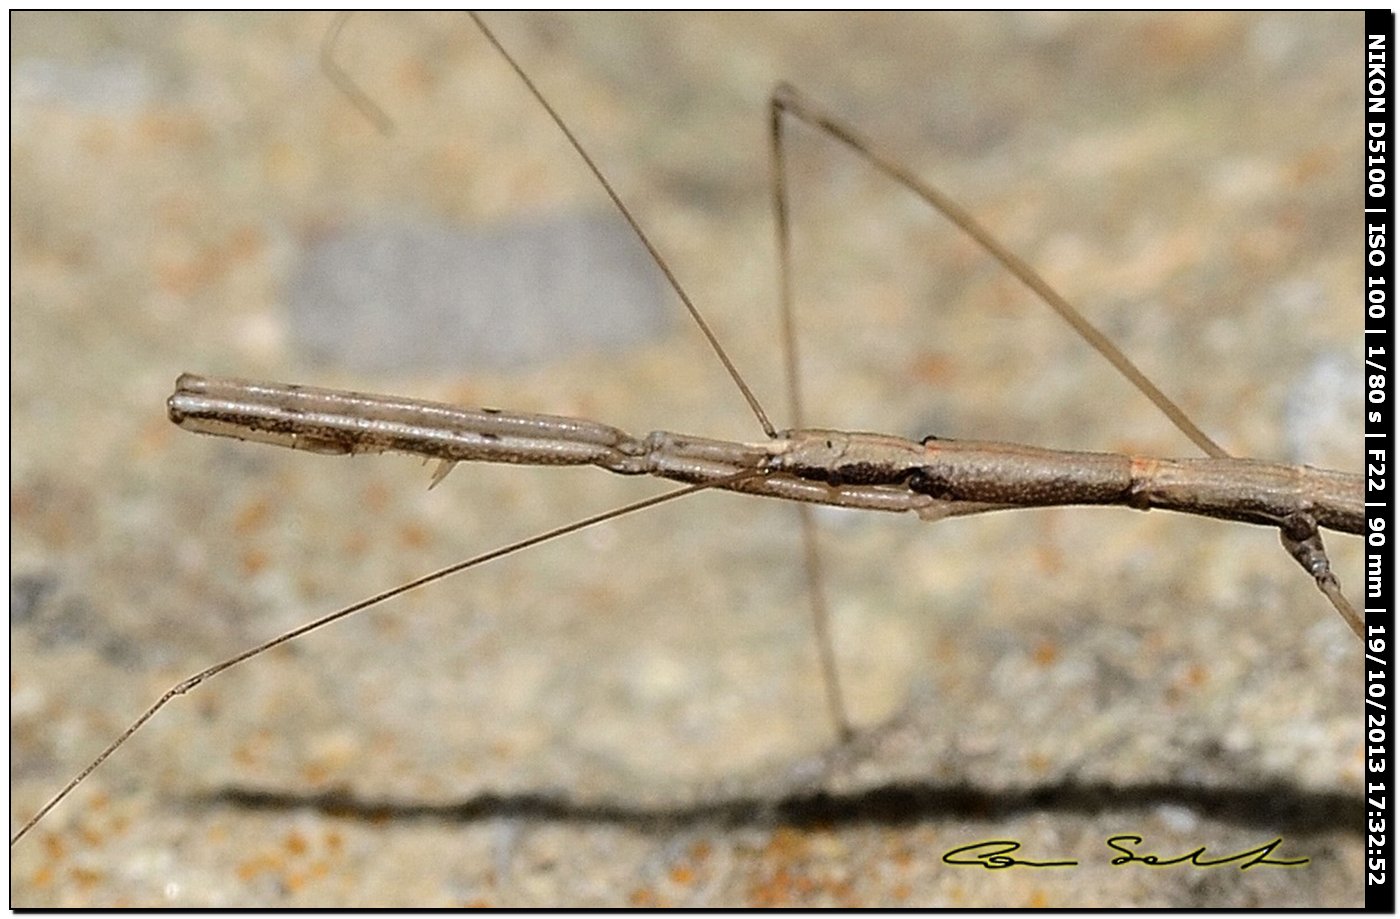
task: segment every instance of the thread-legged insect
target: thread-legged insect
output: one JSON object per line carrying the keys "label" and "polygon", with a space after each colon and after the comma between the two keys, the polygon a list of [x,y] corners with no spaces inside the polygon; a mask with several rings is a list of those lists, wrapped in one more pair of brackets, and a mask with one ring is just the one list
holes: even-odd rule
{"label": "thread-legged insect", "polygon": [[[173,97],[201,101],[270,96],[267,106],[234,113],[211,105],[224,124],[300,126],[286,87],[310,86],[315,74],[295,67],[225,83],[197,75],[315,47],[324,23],[275,27],[231,60],[228,45],[144,86],[135,79],[133,116],[90,116],[64,82],[30,173],[45,176],[54,149],[133,164],[128,174],[109,169],[109,193],[91,196],[91,233],[72,235],[39,217],[62,212],[70,194],[53,181],[31,213],[15,334],[33,336],[16,361],[17,441],[33,446],[32,458],[18,457],[14,499],[26,641],[49,655],[42,682],[16,668],[17,746],[39,744],[40,766],[20,771],[20,787],[48,785],[48,759],[90,744],[213,645],[238,645],[340,599],[420,570],[402,550],[428,543],[446,558],[497,539],[504,519],[525,528],[595,508],[619,494],[596,477],[578,477],[579,491],[551,479],[474,474],[458,508],[421,496],[409,466],[224,458],[218,476],[231,484],[211,510],[207,468],[172,470],[160,412],[172,368],[209,367],[233,350],[239,371],[292,379],[326,378],[304,372],[264,372],[276,360],[275,277],[296,228],[440,200],[457,166],[482,170],[484,127],[414,162],[435,182],[405,196],[392,169],[371,170],[366,132],[352,133],[353,115],[322,114],[331,124],[312,150],[277,143],[239,148],[259,132],[229,129],[225,135],[157,103]],[[53,890],[149,895],[159,880],[181,898],[232,889],[257,897],[338,895],[316,885],[317,864],[330,874],[361,877],[367,837],[380,864],[414,864],[398,854],[460,827],[389,810],[389,826],[186,802],[148,812],[140,805],[229,787],[292,788],[313,804],[316,790],[348,786],[357,801],[471,801],[476,788],[520,794],[568,788],[568,800],[614,800],[624,793],[644,819],[686,799],[691,782],[773,772],[748,782],[764,794],[792,788],[792,767],[823,747],[810,656],[800,614],[790,629],[750,615],[713,618],[753,602],[777,606],[801,583],[773,578],[785,548],[786,514],[771,535],[723,502],[711,524],[696,524],[693,510],[658,518],[653,535],[620,527],[612,537],[626,548],[613,564],[598,543],[584,557],[546,556],[483,585],[487,598],[456,594],[434,618],[418,607],[291,654],[258,680],[191,704],[143,745],[145,751],[99,789],[113,799],[24,867],[37,897]],[[917,43],[908,24],[877,40],[875,60],[903,57],[889,49],[945,48],[948,62],[904,79],[910,103],[876,94],[894,112],[894,142],[932,155],[944,184],[983,190],[971,202],[989,223],[1010,225],[1013,245],[1067,266],[1070,281],[1125,307],[1108,325],[1171,364],[1190,355],[1186,400],[1233,444],[1347,467],[1351,445],[1337,447],[1303,421],[1341,353],[1355,346],[1343,305],[1355,279],[1355,247],[1337,241],[1350,84],[1293,75],[1288,20],[1253,20],[1210,33],[1203,25],[1088,26],[1094,40],[1139,65],[1149,51],[1165,61],[1104,101],[1085,100],[1083,61],[1112,62],[1068,51],[1075,30],[1054,20],[1017,21],[1013,35],[934,19]],[[1279,558],[1271,536],[1225,536],[1225,548],[1205,543],[1219,528],[1073,512],[885,545],[864,524],[843,523],[833,567],[855,581],[836,591],[848,666],[874,682],[854,687],[857,717],[875,724],[917,699],[914,715],[925,716],[917,748],[883,760],[874,785],[891,787],[902,774],[1063,785],[1065,775],[1172,783],[1184,770],[1226,768],[1257,776],[1328,770],[1329,710],[1350,710],[1349,639]],[[834,354],[842,341],[858,365],[903,371],[887,386],[833,362],[832,385],[824,390],[816,361],[815,401],[832,414],[831,423],[897,431],[880,412],[914,415],[914,434],[976,426],[979,435],[1060,445],[1115,445],[1174,436],[1124,389],[1111,412],[1091,398],[1117,385],[964,244],[912,216],[898,226],[904,202],[858,169],[818,167],[838,175],[834,187],[871,200],[871,218],[856,220],[862,249],[849,244],[821,245],[839,223],[807,210],[799,246],[837,254],[818,257],[801,294],[807,354]],[[735,309],[742,363],[763,376],[769,338],[749,330],[769,305],[759,112],[764,89],[778,75],[841,104],[844,75],[803,73],[802,57],[830,65],[813,39],[745,88],[747,128],[698,130],[716,136],[749,131],[753,166],[721,160],[751,154],[709,147],[691,154],[695,132],[653,141],[659,162],[619,137],[588,137],[646,186],[643,163],[670,176],[668,191],[701,205],[675,222],[658,221],[699,302]],[[668,874],[689,832],[715,851],[748,851],[702,822],[637,842],[632,823],[590,836],[586,809],[511,838],[509,808],[469,827],[460,858],[434,889],[547,898],[588,890],[587,854],[574,875],[545,867],[556,835],[597,839],[595,853],[613,844],[640,854],[604,883],[694,893]],[[455,394],[468,401],[506,401],[484,387],[509,386],[513,406],[570,412],[580,407],[637,429],[739,426],[737,406],[698,409],[689,423],[685,403],[724,389],[700,348],[691,349],[695,369],[657,345],[620,379],[616,358],[491,380],[474,372]],[[419,44],[397,57],[378,40],[370,64],[409,88],[449,86],[455,104],[439,120],[455,129],[474,114],[462,110],[514,92],[480,48],[444,38],[424,53],[422,37],[437,27],[408,26]],[[639,35],[646,24],[610,24],[577,39],[612,62],[599,83],[657,55],[680,75],[686,56]],[[487,211],[520,208],[552,180],[543,154],[522,163],[521,177],[452,193],[487,200]],[[1053,710],[1110,712],[1078,722],[1103,733],[1080,754],[1063,754],[1064,726],[1037,730],[1039,709],[1015,701],[1035,692]],[[932,78],[979,75],[1010,102],[973,105],[930,98]],[[1261,115],[1201,73],[1213,64],[1257,90],[1253,76],[1288,91]],[[354,188],[326,165],[338,149],[350,158],[344,173],[387,175],[380,187],[317,200],[313,190]],[[100,339],[114,365],[73,381],[71,348]],[[1261,662],[1289,648],[1309,675],[1307,696]],[[723,225],[718,256],[688,256],[690,223]],[[176,34],[195,45],[239,27],[237,20],[192,21]],[[752,60],[753,26],[723,22],[696,28],[736,36],[734,60]],[[639,544],[659,558],[711,559],[687,581],[656,569]],[[1168,102],[1097,129],[1089,118],[1158,94]],[[730,869],[725,883],[759,896],[762,860]],[[687,93],[657,87],[650,103],[670,128]],[[975,66],[974,57],[1009,62],[1015,94]],[[1120,707],[1127,695],[1142,695],[1173,734]],[[122,198],[111,187],[142,203],[145,221],[101,203]],[[107,426],[82,423],[84,405],[118,408]],[[480,871],[511,868],[501,888],[477,887]],[[123,238],[146,245],[137,256],[91,243]],[[1046,375],[1019,374],[1026,360],[1047,347]],[[728,80],[708,72],[717,106],[729,107]],[[1246,303],[1262,316],[1261,329],[1220,305]],[[972,56],[964,26],[1001,50]],[[905,320],[928,326],[934,344],[913,345]],[[1305,710],[1272,731],[1281,698]],[[1270,127],[1284,108],[1313,126]],[[1031,97],[1025,88],[1047,73],[1055,93]],[[913,234],[912,255],[892,256],[896,235]],[[861,303],[822,318],[821,302]],[[1239,736],[1218,725],[1259,717]],[[458,685],[429,684],[423,674],[446,672]],[[512,501],[501,512],[484,503],[493,491]],[[621,397],[622,407],[593,412],[593,401]],[[288,494],[306,495],[295,516],[284,510]],[[607,119],[616,104],[580,99]],[[524,148],[546,147],[543,122]],[[161,478],[157,505],[144,505],[147,489]],[[1026,580],[1003,581],[1006,558]],[[850,111],[874,111],[876,101],[856,99]],[[1226,664],[1213,664],[1222,647],[1236,647]],[[647,91],[628,96],[630,106],[647,105]],[[762,840],[768,824],[739,829]],[[61,677],[81,666],[84,686]],[[733,548],[746,533],[760,550]],[[835,848],[850,848],[849,832],[837,833]],[[642,572],[629,586],[614,571]]]}

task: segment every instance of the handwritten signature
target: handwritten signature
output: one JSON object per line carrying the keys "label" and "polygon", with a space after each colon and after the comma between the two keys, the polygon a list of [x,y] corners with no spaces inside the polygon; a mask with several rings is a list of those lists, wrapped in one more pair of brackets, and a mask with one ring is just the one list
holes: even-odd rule
{"label": "handwritten signature", "polygon": [[[1203,845],[1183,854],[1167,857],[1154,853],[1140,853],[1135,849],[1144,843],[1143,837],[1131,834],[1110,836],[1105,842],[1106,847],[1117,853],[1108,863],[1115,866],[1135,864],[1161,868],[1184,865],[1200,868],[1216,867],[1236,862],[1242,871],[1259,866],[1294,867],[1309,863],[1309,858],[1271,858],[1274,852],[1283,842],[1282,836],[1257,847],[1217,857],[1207,855],[1207,847]],[[946,864],[980,867],[990,871],[1016,867],[1035,868],[1052,868],[1073,867],[1080,863],[1076,860],[1040,860],[1012,856],[1022,848],[1019,841],[1001,839],[977,842],[950,850],[941,859]]]}

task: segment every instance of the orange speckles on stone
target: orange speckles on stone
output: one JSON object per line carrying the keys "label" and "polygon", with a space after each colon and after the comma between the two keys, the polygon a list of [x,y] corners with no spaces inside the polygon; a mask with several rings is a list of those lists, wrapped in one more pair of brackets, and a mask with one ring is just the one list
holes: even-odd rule
{"label": "orange speckles on stone", "polygon": [[43,888],[51,886],[54,879],[54,873],[53,866],[48,863],[42,866],[30,876],[30,882],[32,886]]}
{"label": "orange speckles on stone", "polygon": [[1327,172],[1336,160],[1328,149],[1320,147],[1313,147],[1295,158],[1289,163],[1288,178],[1293,185],[1304,185],[1317,180]]}
{"label": "orange speckles on stone", "polygon": [[647,888],[639,888],[632,891],[629,897],[629,904],[635,908],[641,908],[656,907],[660,905],[659,900],[654,892]]}
{"label": "orange speckles on stone", "polygon": [[327,831],[324,836],[324,844],[328,851],[334,853],[338,853],[343,849],[344,841],[342,834],[337,830],[332,829]]}
{"label": "orange speckles on stone", "polygon": [[1048,639],[1044,639],[1036,644],[1031,655],[1033,661],[1037,666],[1046,667],[1052,665],[1058,660],[1060,653],[1058,646],[1052,641]]}
{"label": "orange speckles on stone", "polygon": [[407,549],[423,549],[431,543],[431,536],[427,530],[418,524],[406,523],[399,528],[400,541]]}
{"label": "orange speckles on stone", "polygon": [[954,382],[957,376],[956,363],[944,355],[930,352],[923,352],[914,359],[909,368],[908,375],[918,382],[934,386],[945,386]]}
{"label": "orange speckles on stone", "polygon": [[295,856],[299,856],[305,854],[309,848],[309,844],[303,835],[296,831],[289,832],[284,840],[284,846],[288,852]]}
{"label": "orange speckles on stone", "polygon": [[1198,663],[1194,663],[1177,673],[1171,684],[1166,689],[1164,695],[1167,700],[1174,704],[1180,701],[1184,697],[1188,697],[1197,693],[1209,680],[1209,670],[1204,666]]}
{"label": "orange speckles on stone", "polygon": [[830,892],[837,903],[843,907],[852,908],[858,905],[853,884],[848,880],[840,880],[828,884]]}
{"label": "orange speckles on stone", "polygon": [[468,383],[457,383],[446,391],[445,401],[453,404],[465,406],[478,406],[482,400],[481,389],[476,385]]}
{"label": "orange speckles on stone", "polygon": [[329,779],[331,772],[324,764],[318,763],[312,763],[303,767],[299,772],[306,781],[313,785],[321,785]]}
{"label": "orange speckles on stone", "polygon": [[44,848],[47,859],[54,861],[60,860],[64,858],[66,853],[61,837],[56,834],[51,833],[43,835],[41,844]]}
{"label": "orange speckles on stone", "polygon": [[142,426],[137,439],[137,454],[145,456],[161,452],[168,444],[175,427],[163,418],[157,419],[153,418],[150,422]]}
{"label": "orange speckles on stone", "polygon": [[186,115],[177,115],[166,112],[156,112],[143,116],[138,123],[138,136],[148,144],[162,146],[192,147],[204,141],[209,131],[202,120]]}
{"label": "orange speckles on stone", "polygon": [[236,536],[245,537],[252,535],[266,525],[271,515],[271,504],[266,497],[259,497],[244,504],[235,515],[233,522],[233,529]]}
{"label": "orange speckles on stone", "polygon": [[831,869],[821,867],[844,863],[849,841],[829,828],[806,830],[783,828],[774,832],[759,854],[762,866],[759,875],[751,880],[746,889],[746,900],[756,907],[827,906],[855,907],[858,900],[854,884],[844,871],[833,874]]}
{"label": "orange speckles on stone", "polygon": [[11,499],[11,511],[12,521],[28,517],[41,507],[37,496],[33,490],[21,488],[12,488]]}
{"label": "orange speckles on stone", "polygon": [[389,506],[391,495],[389,490],[382,482],[374,481],[365,486],[361,493],[362,504],[369,510],[375,513],[384,513]]}
{"label": "orange speckles on stone", "polygon": [[613,609],[617,601],[617,594],[615,589],[609,585],[592,585],[578,592],[580,607],[599,610]]}
{"label": "orange speckles on stone", "polygon": [[236,747],[232,754],[235,762],[242,766],[253,766],[258,762],[269,746],[270,739],[265,732],[259,732]]}
{"label": "orange speckles on stone", "polygon": [[1176,67],[1205,66],[1212,56],[1217,54],[1237,40],[1228,22],[1218,14],[1206,14],[1198,17],[1180,17],[1152,21],[1142,29],[1139,46],[1147,62],[1153,66],[1162,65]]}
{"label": "orange speckles on stone", "polygon": [[1064,555],[1054,545],[1042,544],[1036,547],[1034,554],[1034,561],[1039,570],[1049,576],[1059,575],[1064,567]]}
{"label": "orange speckles on stone", "polygon": [[225,244],[224,253],[227,259],[231,262],[245,261],[254,257],[263,247],[265,242],[262,232],[254,227],[245,225],[234,230]]}
{"label": "orange speckles on stone", "polygon": [[86,889],[90,889],[103,881],[105,877],[103,872],[85,868],[75,867],[69,870],[69,877],[76,886]]}
{"label": "orange speckles on stone", "polygon": [[240,565],[245,576],[254,576],[266,569],[270,561],[269,555],[262,549],[254,548],[243,551],[240,556]]}
{"label": "orange speckles on stone", "polygon": [[765,849],[765,854],[776,857],[795,858],[802,856],[807,850],[807,840],[804,834],[794,829],[784,827],[777,830],[770,839]]}
{"label": "orange speckles on stone", "polygon": [[748,900],[751,906],[772,908],[793,905],[793,883],[791,875],[786,868],[778,868],[770,875],[751,886],[748,893]]}
{"label": "orange speckles on stone", "polygon": [[346,537],[342,544],[342,549],[345,554],[351,556],[362,556],[371,543],[367,531],[357,530]]}
{"label": "orange speckles on stone", "polygon": [[1038,775],[1042,775],[1046,773],[1050,765],[1050,760],[1042,753],[1035,752],[1027,756],[1026,762],[1029,769],[1034,773]]}
{"label": "orange speckles on stone", "polygon": [[672,867],[668,875],[671,881],[676,884],[682,886],[690,886],[694,884],[696,878],[695,871],[687,865],[681,864]]}
{"label": "orange speckles on stone", "polygon": [[1027,908],[1045,908],[1049,906],[1049,902],[1048,897],[1043,890],[1036,890],[1031,893],[1026,903]]}
{"label": "orange speckles on stone", "polygon": [[153,267],[154,272],[161,288],[165,293],[175,297],[186,298],[193,294],[200,285],[197,269],[193,263],[188,261],[166,261]]}
{"label": "orange speckles on stone", "polygon": [[264,245],[263,237],[256,229],[244,227],[234,231],[223,243],[205,246],[186,258],[167,257],[155,266],[154,271],[163,291],[173,296],[188,297],[220,280],[236,265],[253,257]]}
{"label": "orange speckles on stone", "polygon": [[[322,860],[317,860],[308,865],[299,866],[282,862],[274,856],[269,856],[248,864],[250,868],[269,871],[280,870],[282,874],[280,880],[282,885],[290,892],[295,893],[302,890],[312,883],[327,876],[330,872],[329,862]],[[284,838],[283,847],[293,860],[309,854],[311,843],[304,835],[297,831],[292,831]]]}
{"label": "orange speckles on stone", "polygon": [[261,854],[239,863],[235,869],[237,877],[244,883],[249,883],[262,874],[269,874],[278,872],[282,866],[281,859],[268,854]]}
{"label": "orange speckles on stone", "polygon": [[412,92],[418,95],[424,95],[434,85],[436,81],[433,69],[426,65],[427,58],[411,58],[401,63],[396,69],[395,76],[397,85],[406,92]]}

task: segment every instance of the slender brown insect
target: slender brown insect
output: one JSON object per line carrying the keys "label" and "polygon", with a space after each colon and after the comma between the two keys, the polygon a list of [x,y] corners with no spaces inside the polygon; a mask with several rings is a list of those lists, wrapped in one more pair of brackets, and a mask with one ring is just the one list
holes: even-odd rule
{"label": "slender brown insect", "polygon": [[[1050,842],[1036,820],[1092,835],[1101,825],[1068,806],[1071,779],[1125,790],[1118,820],[1199,842],[1252,836],[1228,817],[1257,780],[1307,774],[1273,799],[1312,806],[1349,778],[1345,758],[1355,647],[1264,533],[1095,511],[1041,512],[1021,522],[960,522],[937,538],[840,518],[832,547],[837,628],[858,726],[886,725],[881,754],[827,775],[856,819],[808,839],[811,814],[740,816],[746,801],[782,802],[823,771],[826,728],[802,615],[744,613],[801,596],[789,517],[716,496],[711,509],[656,510],[597,539],[420,601],[234,675],[170,710],[73,800],[73,814],[14,862],[20,898],[37,902],[473,900],[523,902],[780,898],[779,868],[816,879],[810,901],[895,898],[898,884],[876,869],[902,844],[916,847],[919,898],[942,882],[922,856],[983,828],[939,788],[1042,787],[1052,801],[990,822],[1030,844]],[[13,509],[21,618],[14,675],[16,793],[33,801],[128,713],[218,647],[234,647],[422,568],[422,552],[447,560],[501,541],[503,527],[583,515],[622,493],[597,477],[472,470],[425,497],[409,465],[204,453],[173,471],[163,420],[83,424],[82,406],[159,404],[172,367],[223,367],[260,376],[341,381],[275,367],[275,300],[255,279],[288,244],[240,195],[241,170],[223,168],[192,192],[144,159],[172,147],[191,175],[234,156],[289,192],[335,170],[367,174],[366,133],[347,116],[312,153],[272,146],[246,161],[235,136],[202,135],[165,93],[196,110],[209,86],[178,92],[159,79],[114,128],[68,98],[30,110],[46,127],[86,126],[88,148],[129,153],[134,173],[99,178],[144,204],[155,239],[147,253],[109,258],[87,289],[126,313],[91,314],[137,354],[139,373],[96,368],[75,379],[65,351],[87,339],[60,319],[68,288],[45,288],[44,258],[17,258],[18,291],[39,290],[56,309],[17,314],[16,439],[36,452],[17,458]],[[1067,265],[1071,281],[1125,308],[1105,324],[1184,370],[1187,407],[1237,451],[1347,468],[1353,447],[1329,444],[1330,363],[1357,341],[1345,303],[1356,282],[1354,246],[1332,240],[1349,147],[1317,66],[1278,128],[1280,105],[1252,119],[1261,73],[1286,84],[1292,34],[1343,58],[1352,45],[1333,20],[1237,20],[1213,30],[1176,20],[1010,20],[977,54],[971,21],[846,23],[837,42],[856,76],[907,49],[945,49],[948,61],[902,77],[923,114],[891,118],[896,146],[936,147],[942,186],[996,188],[969,204],[1017,248]],[[1111,409],[1099,398],[1118,384],[960,240],[921,217],[827,253],[799,289],[815,422],[854,428],[975,436],[1056,446],[1183,453],[1186,447],[1121,386]],[[753,438],[734,404],[693,417],[668,401],[721,389],[698,346],[691,371],[673,353],[577,360],[577,367],[472,379],[465,393],[386,380],[369,387],[603,417],[639,431],[661,426]],[[677,189],[733,241],[684,278],[716,326],[741,329],[737,362],[779,392],[759,341],[763,247],[762,150],[735,170],[659,140]],[[452,86],[452,128],[512,89],[494,61],[457,32],[428,54],[381,21],[355,72],[411,87]],[[608,47],[609,74],[659,55],[678,79],[689,74],[686,54],[665,52],[647,23],[566,22],[582,47]],[[930,99],[929,80],[968,74],[1041,94],[988,109]],[[908,203],[819,143],[810,153],[880,221]],[[830,65],[832,50],[807,34],[773,68],[825,101],[840,96],[841,74],[813,80],[801,63]],[[520,181],[492,176],[501,212],[547,187],[516,97],[511,132],[528,134]],[[914,787],[910,836],[867,835],[881,789]],[[390,183],[334,206],[285,201],[275,213],[371,214],[400,191]],[[1128,62],[1162,59],[1163,73],[1102,88],[1106,43]],[[753,23],[695,25],[684,48],[716,29],[740,61],[760,42]],[[480,166],[485,127],[415,164]],[[798,257],[833,232],[808,200],[798,214]],[[257,36],[288,58],[324,21]],[[681,99],[654,85],[636,92],[672,129]],[[244,124],[292,125],[284,89]],[[649,162],[631,146],[588,137],[602,161]],[[1346,886],[1345,872],[1298,888],[1326,902]],[[217,35],[239,20],[189,20],[180,36]],[[22,253],[77,252],[32,229]],[[395,121],[430,132],[410,90]],[[1022,354],[982,353],[1015,331],[1030,343]],[[1322,821],[1308,846],[1352,848]],[[1198,806],[1194,830],[1152,809]],[[710,173],[741,176],[719,208]],[[661,219],[658,235],[674,234],[685,266],[688,228]],[[1224,809],[1191,798],[1195,787],[1224,788]],[[658,564],[679,555],[703,565],[687,577]],[[836,342],[872,367],[835,367]],[[449,195],[440,175],[420,192],[424,203]],[[1225,746],[1224,757],[1192,743],[1202,732]],[[884,258],[909,268],[912,281],[887,277]],[[231,77],[227,85],[256,98],[260,83]],[[636,408],[593,404],[632,391]],[[1062,398],[1069,379],[1086,380],[1079,401]],[[172,493],[143,506],[145,481]],[[1245,71],[1238,97],[1220,75]],[[863,305],[821,316],[822,301]],[[56,412],[38,393],[76,400]],[[36,191],[64,201],[58,179]],[[513,42],[555,41],[552,28]],[[1351,550],[1332,540],[1339,571]]]}
{"label": "slender brown insect", "polygon": [[[331,455],[400,452],[437,460],[436,485],[460,462],[484,462],[555,467],[592,466],[622,475],[643,475],[726,490],[847,509],[913,512],[926,521],[1005,510],[1070,506],[1121,506],[1144,510],[1159,509],[1278,528],[1285,548],[1334,597],[1339,588],[1320,538],[1323,529],[1361,536],[1364,530],[1363,484],[1359,475],[1217,455],[1200,458],[1166,459],[929,437],[917,443],[889,435],[821,429],[775,430],[766,442],[742,443],[664,431],[638,436],[593,420],[454,405],[298,385],[182,375],[167,405],[170,421],[189,431]],[[1342,597],[1337,610],[1360,638],[1365,627]]]}

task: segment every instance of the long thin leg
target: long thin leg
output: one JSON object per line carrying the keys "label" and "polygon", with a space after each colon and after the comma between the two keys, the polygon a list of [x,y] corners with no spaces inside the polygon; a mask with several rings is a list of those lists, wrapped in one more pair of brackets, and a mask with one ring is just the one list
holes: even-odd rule
{"label": "long thin leg", "polygon": [[[686,486],[603,512],[506,545],[426,574],[306,623],[211,666],[177,683],[163,694],[10,837],[11,848],[158,712],[173,700],[222,672],[315,630],[409,592],[494,560],[584,529],[707,489],[718,487],[720,483],[712,482]],[[736,474],[727,481],[733,481],[762,474],[747,471]]]}
{"label": "long thin leg", "polygon": [[336,61],[335,53],[340,34],[353,13],[345,10],[337,14],[323,37],[319,57],[321,70],[331,82],[382,135],[389,136],[393,134],[394,122],[388,115],[354,80]]}
{"label": "long thin leg", "polygon": [[804,504],[796,507],[804,550],[804,567],[815,641],[820,661],[828,713],[839,741],[845,743],[853,737],[855,732],[846,710],[831,627],[829,608],[826,597],[823,557],[819,529],[811,507]]}
{"label": "long thin leg", "polygon": [[[793,426],[798,429],[805,425],[800,379],[792,285],[791,239],[781,112],[776,99],[771,99],[769,108],[770,184],[777,242],[781,336],[789,414]],[[829,608],[826,597],[823,557],[819,527],[810,506],[800,505],[796,508],[804,553],[804,566],[815,640],[821,667],[829,716],[839,739],[844,742],[850,739],[854,732],[846,709],[831,629]]]}
{"label": "long thin leg", "polygon": [[[1203,432],[1176,403],[1153,384],[1130,359],[1027,263],[1004,247],[960,205],[915,175],[852,128],[828,114],[790,85],[780,82],[770,97],[770,129],[776,166],[781,166],[781,122],[787,113],[845,145],[876,168],[921,198],[975,241],[1045,302],[1208,456],[1226,458],[1229,454]],[[1313,555],[1300,563],[1312,574],[1319,589],[1351,629],[1361,635],[1362,619],[1342,594],[1314,524],[1311,532],[1300,532],[1298,520],[1280,521],[1286,548],[1300,541],[1307,542]],[[794,330],[792,326],[788,280],[787,211],[785,186],[779,177],[774,181],[775,207],[779,223],[779,256],[782,273],[781,292],[784,304],[784,334],[791,404],[796,412],[801,407],[796,395],[797,355]]]}
{"label": "long thin leg", "polygon": [[[739,391],[762,428],[770,438],[777,434],[761,404],[703,316],[681,284],[667,260],[655,245],[601,169],[548,99],[477,13],[468,11],[468,15],[489,43],[519,78],[527,90],[554,123],[594,177],[663,275]],[[393,121],[335,60],[335,45],[351,13],[339,13],[328,29],[321,46],[320,65],[327,77],[380,132],[387,135],[393,132]],[[434,486],[453,468],[448,465],[439,468],[433,479]]]}
{"label": "long thin leg", "polygon": [[[548,100],[477,14],[469,13],[474,23],[513,70],[577,152],[652,257],[725,368],[769,437],[777,433],[758,401],[669,266],[595,162]],[[823,585],[820,540],[812,510],[800,505],[796,511],[802,536],[807,584],[829,715],[838,736],[845,741],[852,733],[841,690]],[[774,198],[778,221],[783,338],[790,412],[795,427],[802,427],[802,410],[798,379],[795,334],[791,297],[786,195],[778,127],[774,127]],[[383,134],[392,131],[392,121],[334,61],[334,46],[349,14],[341,14],[333,23],[322,46],[322,67],[330,79]],[[433,476],[431,487],[439,483],[453,466],[443,462]]]}
{"label": "long thin leg", "polygon": [[667,261],[642,228],[618,193],[563,119],[520,65],[499,41],[477,13],[468,14],[488,41],[517,75],[530,93],[553,121],[594,176],[663,274],[737,387],[767,435],[772,438],[776,432],[760,403],[679,281]]}
{"label": "long thin leg", "polygon": [[774,90],[771,103],[776,110],[774,117],[789,114],[843,143],[876,168],[916,194],[974,240],[1057,313],[1088,343],[1167,416],[1176,427],[1210,457],[1229,457],[1228,453],[1198,427],[1179,406],[1152,383],[1123,352],[1056,291],[1027,263],[1002,245],[961,206],[885,154],[872,142],[819,108],[789,84],[781,83]]}

